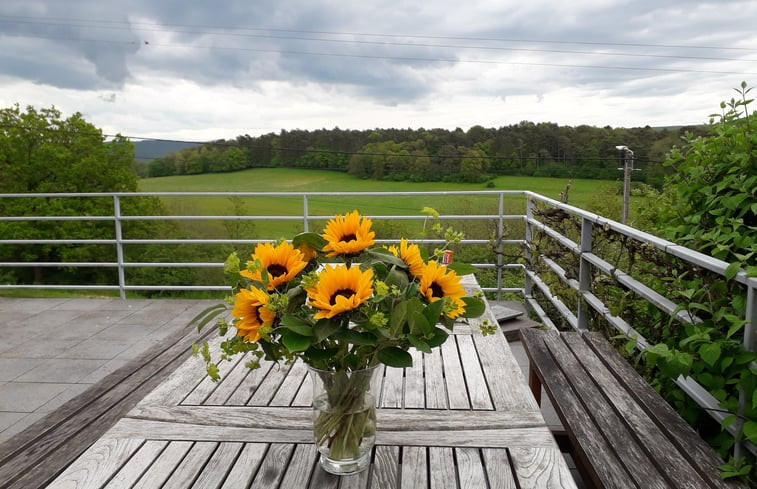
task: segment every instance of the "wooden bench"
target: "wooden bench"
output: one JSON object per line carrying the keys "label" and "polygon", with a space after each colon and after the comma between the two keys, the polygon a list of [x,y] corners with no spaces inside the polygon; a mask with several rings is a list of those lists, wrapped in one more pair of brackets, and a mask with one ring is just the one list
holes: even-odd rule
{"label": "wooden bench", "polygon": [[563,425],[572,455],[580,472],[589,486],[605,488],[688,488],[695,489],[718,488],[747,488],[745,484],[721,479],[718,466],[723,463],[714,451],[615,350],[609,342],[596,333],[559,332],[530,329],[521,331],[521,337],[530,361],[529,384],[538,402],[544,387]]}

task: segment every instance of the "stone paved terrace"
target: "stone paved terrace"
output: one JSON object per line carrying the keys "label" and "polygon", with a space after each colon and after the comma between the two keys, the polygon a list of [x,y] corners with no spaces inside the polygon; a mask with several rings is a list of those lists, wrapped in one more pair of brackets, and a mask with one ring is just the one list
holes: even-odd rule
{"label": "stone paved terrace", "polygon": [[83,392],[97,382],[171,335],[184,336],[189,330],[184,326],[197,312],[218,301],[89,299],[20,299],[0,298],[0,444]]}

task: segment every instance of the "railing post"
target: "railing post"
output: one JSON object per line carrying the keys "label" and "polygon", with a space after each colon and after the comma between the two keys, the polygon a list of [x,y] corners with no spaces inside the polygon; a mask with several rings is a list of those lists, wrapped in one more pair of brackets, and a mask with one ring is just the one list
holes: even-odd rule
{"label": "railing post", "polygon": [[[745,317],[746,322],[745,326],[743,343],[745,350],[750,351],[757,349],[756,341],[757,329],[757,289],[756,291],[754,280],[747,281],[747,299]],[[738,419],[737,423],[743,424],[743,415],[748,404],[751,404],[752,399],[748,399],[742,387],[739,391]],[[743,448],[742,442],[734,444],[734,458],[738,460],[742,456]]]}
{"label": "railing post", "polygon": [[502,243],[504,231],[504,221],[503,217],[504,211],[504,193],[499,193],[498,213],[497,244],[497,300],[502,301],[502,285],[503,245]]}
{"label": "railing post", "polygon": [[118,274],[120,298],[124,300],[126,299],[123,249],[120,204],[120,200],[118,195],[113,195],[115,232]]}
{"label": "railing post", "polygon": [[303,231],[305,232],[309,232],[308,211],[309,213],[308,206],[308,201],[307,194],[303,194],[303,213],[304,227]]}
{"label": "railing post", "polygon": [[[526,269],[531,271],[532,265],[532,260],[531,249],[533,236],[533,232],[531,222],[533,218],[533,201],[527,194],[526,199],[526,208],[525,245],[524,254],[526,262]],[[528,299],[532,298],[533,283],[527,272],[525,275],[524,288],[524,296]]]}
{"label": "railing post", "polygon": [[592,239],[593,223],[585,217],[582,219],[580,249],[581,253],[579,259],[579,293],[577,315],[577,330],[584,331],[588,329],[588,307],[583,298],[583,293],[590,290],[591,286],[591,265],[586,259],[584,254],[592,252]]}

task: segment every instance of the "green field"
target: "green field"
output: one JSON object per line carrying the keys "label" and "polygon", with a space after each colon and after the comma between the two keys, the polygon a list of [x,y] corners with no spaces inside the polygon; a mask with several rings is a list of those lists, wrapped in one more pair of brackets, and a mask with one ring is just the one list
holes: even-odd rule
{"label": "green field", "polygon": [[[319,170],[285,169],[253,169],[240,172],[153,178],[140,180],[140,190],[146,192],[204,192],[227,191],[262,192],[406,192],[445,191],[516,190],[529,190],[557,199],[568,183],[566,179],[513,176],[502,176],[495,179],[493,188],[480,183],[475,184],[436,182],[421,183],[380,181],[359,179],[345,173]],[[307,214],[328,216],[357,209],[364,214],[389,216],[394,215],[420,215],[420,209],[427,205],[447,214],[482,214],[497,213],[498,196],[462,196],[446,197],[430,196],[346,197],[330,196],[326,197],[309,197]],[[163,199],[171,212],[180,215],[223,215],[235,213],[232,201],[224,197],[171,197]],[[300,216],[303,212],[303,199],[299,197],[252,197],[243,199],[242,214]],[[617,188],[618,182],[594,180],[574,180],[571,185],[569,203],[582,208],[592,208],[597,199],[606,199],[608,190]],[[261,221],[254,221],[255,235],[271,237],[288,236],[303,229],[300,222]],[[197,237],[223,234],[223,222],[209,222],[203,227],[183,226]],[[507,196],[505,208],[506,213],[521,214],[525,212],[525,198],[521,196]]]}

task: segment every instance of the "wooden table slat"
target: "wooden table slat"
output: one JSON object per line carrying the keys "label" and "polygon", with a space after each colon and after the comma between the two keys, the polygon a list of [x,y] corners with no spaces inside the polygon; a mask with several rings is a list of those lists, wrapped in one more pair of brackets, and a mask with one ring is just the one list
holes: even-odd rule
{"label": "wooden table slat", "polygon": [[142,475],[146,469],[150,466],[163,451],[168,446],[169,442],[164,440],[147,440],[140,448],[116,474],[114,478],[109,481],[104,489],[118,489],[126,487],[132,487]]}
{"label": "wooden table slat", "polygon": [[270,371],[275,365],[271,362],[261,362],[259,368],[248,371],[247,375],[226,402],[225,405],[230,406],[242,406],[246,405]]}
{"label": "wooden table slat", "polygon": [[289,372],[281,383],[279,388],[269,404],[272,406],[290,406],[304,382],[311,382],[308,377],[308,372],[307,365],[302,362],[297,362],[289,368]]}
{"label": "wooden table slat", "polygon": [[435,349],[430,353],[423,353],[424,364],[425,388],[426,408],[431,409],[448,409],[448,403],[445,383],[444,383],[441,353],[439,349]]}
{"label": "wooden table slat", "polygon": [[261,443],[246,443],[234,463],[230,471],[223,482],[222,489],[235,489],[248,487],[253,477],[257,472],[268,450],[268,445]]}
{"label": "wooden table slat", "polygon": [[284,476],[295,447],[293,444],[272,444],[262,462],[250,488],[251,489],[269,489],[273,487],[279,487],[280,483]]}
{"label": "wooden table slat", "polygon": [[[248,358],[245,354],[231,371],[222,376],[222,379],[217,383],[216,387],[213,391],[207,398],[196,404],[211,405],[224,405],[229,399],[238,389],[240,385],[246,378],[250,370],[246,365]],[[188,404],[187,400],[182,404]]]}
{"label": "wooden table slat", "polygon": [[484,337],[479,335],[472,335],[495,409],[502,410],[538,410],[538,405],[526,386],[522,372],[510,350],[509,345],[502,334]]}
{"label": "wooden table slat", "polygon": [[191,486],[200,473],[203,468],[212,456],[220,444],[216,442],[196,442],[175,470],[171,473],[170,477],[162,487],[162,489],[185,489]]}
{"label": "wooden table slat", "polygon": [[288,465],[281,484],[281,488],[307,488],[316,467],[315,465],[316,461],[317,451],[314,444],[300,444],[296,446],[293,454],[291,463]]}
{"label": "wooden table slat", "polygon": [[[534,448],[524,447],[510,449],[511,458],[521,489],[576,489],[576,484],[570,472],[565,464],[555,463],[558,461],[562,462],[563,456],[557,448]],[[626,487],[630,487],[627,480]]]}
{"label": "wooden table slat", "polygon": [[441,352],[449,404],[450,409],[470,409],[470,402],[467,388],[457,347],[457,342],[451,337],[448,341],[441,345]]}
{"label": "wooden table slat", "polygon": [[226,475],[230,470],[232,465],[239,455],[244,446],[244,443],[234,442],[222,442],[218,447],[213,454],[192,486],[192,489],[217,489],[223,481]]}
{"label": "wooden table slat", "polygon": [[[220,386],[228,382],[233,382],[234,378],[229,379],[229,375],[240,363],[244,365],[246,355],[238,355],[231,360],[218,363],[219,373],[221,377],[222,381],[215,381],[209,376],[204,377],[200,383],[182,400],[180,404],[189,405],[201,405]],[[219,360],[216,356],[215,361]]]}
{"label": "wooden table slat", "polygon": [[457,342],[463,369],[468,392],[470,399],[472,409],[493,409],[493,405],[485,377],[481,367],[472,337],[460,335],[455,337]]}
{"label": "wooden table slat", "polygon": [[173,471],[179,464],[190,450],[195,443],[188,441],[172,441],[153,462],[133,487],[133,489],[146,489],[156,487],[160,487],[166,482]]}
{"label": "wooden table slat", "polygon": [[375,459],[371,472],[371,488],[394,489],[398,489],[399,457],[399,446],[376,446],[374,455]]}
{"label": "wooden table slat", "polygon": [[71,488],[101,487],[120,469],[143,444],[145,440],[136,438],[132,439],[103,439],[94,444],[80,457],[81,463],[71,466],[56,479],[49,487],[54,489]]}
{"label": "wooden table slat", "polygon": [[487,449],[482,449],[482,455],[486,469],[487,477],[491,489],[518,489],[511,467],[507,451],[503,450]]}
{"label": "wooden table slat", "polygon": [[456,448],[455,450],[460,488],[463,489],[481,489],[489,487],[487,480],[482,458],[478,448]]}
{"label": "wooden table slat", "polygon": [[405,408],[421,408],[425,407],[424,374],[423,353],[412,348],[409,353],[411,354],[413,361],[413,366],[405,369],[405,378],[403,396]]}
{"label": "wooden table slat", "polygon": [[428,485],[427,447],[403,447],[400,478],[400,487],[403,489],[427,489]]}
{"label": "wooden table slat", "polygon": [[380,406],[387,408],[402,408],[403,402],[404,368],[390,368],[385,370],[380,398]]}
{"label": "wooden table slat", "polygon": [[435,447],[429,447],[429,464],[434,469],[430,471],[430,489],[444,489],[450,487],[459,487],[458,482],[457,473],[455,467],[454,449],[450,447]]}

